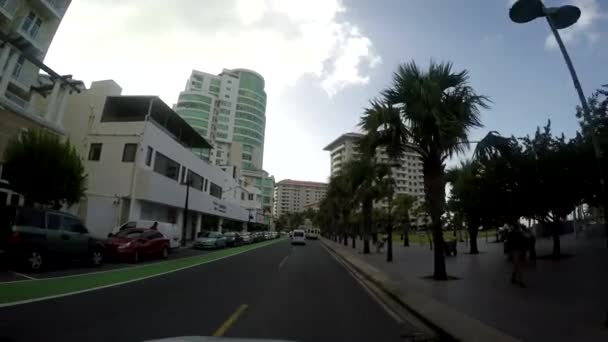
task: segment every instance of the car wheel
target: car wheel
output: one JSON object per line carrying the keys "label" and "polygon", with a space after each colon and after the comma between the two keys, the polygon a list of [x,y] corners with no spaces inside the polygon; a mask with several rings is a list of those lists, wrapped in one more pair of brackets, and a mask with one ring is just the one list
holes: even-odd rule
{"label": "car wheel", "polygon": [[168,249],[166,246],[162,248],[161,255],[162,259],[167,259],[168,257]]}
{"label": "car wheel", "polygon": [[139,261],[139,254],[138,250],[136,250],[133,252],[132,263],[138,263]]}
{"label": "car wheel", "polygon": [[92,251],[91,256],[91,265],[94,267],[99,267],[103,265],[103,259],[104,259],[102,250],[98,248],[96,248]]}
{"label": "car wheel", "polygon": [[43,269],[44,263],[43,264],[44,259],[42,254],[39,250],[33,249],[27,254],[26,265],[28,269],[29,270],[35,272],[40,271]]}

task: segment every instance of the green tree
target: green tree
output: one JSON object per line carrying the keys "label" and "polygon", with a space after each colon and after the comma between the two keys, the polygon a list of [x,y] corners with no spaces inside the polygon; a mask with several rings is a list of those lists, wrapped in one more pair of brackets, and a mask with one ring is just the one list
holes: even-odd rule
{"label": "green tree", "polygon": [[373,101],[370,109],[362,119],[362,125],[366,132],[376,131],[379,136],[378,143],[384,146],[390,157],[398,158],[407,150],[412,150],[420,154],[423,162],[423,168],[426,200],[432,222],[432,230],[435,244],[438,248],[434,248],[434,279],[443,280],[447,279],[443,246],[442,224],[441,219],[445,210],[445,161],[452,156],[465,151],[468,146],[468,133],[471,128],[481,127],[479,108],[487,108],[488,99],[484,96],[478,95],[470,85],[467,71],[453,72],[451,63],[439,63],[431,62],[428,70],[423,71],[413,62],[400,65],[393,77],[392,85],[383,92],[384,103]]}
{"label": "green tree", "polygon": [[63,205],[71,206],[82,198],[86,190],[86,176],[83,164],[80,159],[76,150],[68,141],[62,142],[58,136],[41,129],[33,129],[16,136],[10,140],[4,152],[4,175],[14,190],[24,196],[26,205],[34,205],[51,206],[58,209]]}
{"label": "green tree", "polygon": [[347,163],[344,168],[347,176],[351,182],[355,201],[359,204],[361,209],[363,242],[364,246],[363,251],[364,255],[370,253],[370,245],[369,240],[372,229],[373,221],[373,208],[374,202],[385,198],[387,193],[387,188],[392,186],[389,179],[390,171],[390,166],[382,163],[378,163],[376,158],[377,138],[375,132],[369,131],[366,135],[359,140],[357,144],[358,157]]}

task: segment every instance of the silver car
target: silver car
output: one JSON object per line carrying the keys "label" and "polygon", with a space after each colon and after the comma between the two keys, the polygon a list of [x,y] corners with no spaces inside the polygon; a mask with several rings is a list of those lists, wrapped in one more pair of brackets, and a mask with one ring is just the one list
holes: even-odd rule
{"label": "silver car", "polygon": [[198,237],[194,243],[193,248],[199,249],[218,248],[224,248],[226,244],[226,240],[225,236],[218,232],[208,231],[209,232],[204,232]]}

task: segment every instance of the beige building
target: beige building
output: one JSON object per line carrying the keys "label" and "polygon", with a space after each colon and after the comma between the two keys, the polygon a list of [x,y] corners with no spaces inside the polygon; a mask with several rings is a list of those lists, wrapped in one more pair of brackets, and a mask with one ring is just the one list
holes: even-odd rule
{"label": "beige building", "polygon": [[22,200],[18,194],[14,193],[6,180],[2,179],[2,157],[8,141],[21,132],[35,128],[42,128],[59,135],[65,134],[62,122],[68,94],[72,92],[79,92],[83,87],[82,82],[73,80],[68,76],[59,75],[49,67],[42,64],[54,36],[65,13],[72,0],[0,0],[0,72],[0,204],[18,204]]}
{"label": "beige building", "polygon": [[327,184],[318,182],[302,181],[287,179],[276,183],[274,191],[274,217],[278,218],[282,215],[288,213],[300,212],[304,211],[309,207],[313,207],[322,200],[326,193],[327,189]]}
{"label": "beige building", "polygon": [[[377,152],[376,159],[379,162],[394,165],[392,168],[392,176],[395,182],[395,194],[408,194],[415,197],[419,206],[424,200],[424,189],[423,168],[422,161],[419,154],[413,151],[406,151],[400,160],[393,161],[389,160],[388,156],[381,149]],[[338,174],[346,162],[350,161],[357,156],[356,143],[363,135],[359,133],[345,133],[330,143],[330,144],[323,149],[330,152],[330,173],[332,177]],[[377,207],[384,208],[388,207],[386,201],[375,203]],[[420,225],[426,219],[420,216],[417,222],[411,222]]]}

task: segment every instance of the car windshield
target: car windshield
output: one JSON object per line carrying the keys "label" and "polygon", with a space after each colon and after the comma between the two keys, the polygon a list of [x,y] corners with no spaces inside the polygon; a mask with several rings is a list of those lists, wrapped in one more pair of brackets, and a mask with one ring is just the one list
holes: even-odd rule
{"label": "car windshield", "polygon": [[296,231],[295,233],[294,231],[294,237],[303,237],[304,235],[304,233],[300,231]]}

